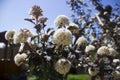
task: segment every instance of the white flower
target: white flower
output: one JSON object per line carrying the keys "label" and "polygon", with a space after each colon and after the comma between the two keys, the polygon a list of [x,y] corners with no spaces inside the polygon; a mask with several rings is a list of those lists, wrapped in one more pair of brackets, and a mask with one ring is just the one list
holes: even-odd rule
{"label": "white flower", "polygon": [[109,49],[108,47],[104,46],[100,47],[97,51],[97,54],[102,56],[103,55],[109,55],[110,54]]}
{"label": "white flower", "polygon": [[82,37],[79,37],[77,41],[76,42],[77,45],[87,45],[88,42],[86,38]]}
{"label": "white flower", "polygon": [[18,66],[19,66],[25,63],[27,58],[27,54],[24,53],[20,54],[19,53],[15,55],[14,60],[15,64]]}
{"label": "white flower", "polygon": [[56,31],[55,32],[53,35],[54,41],[55,44],[60,45],[67,45],[71,44],[72,40],[72,33],[68,30],[59,29]]}
{"label": "white flower", "polygon": [[88,45],[87,47],[86,45],[85,52],[88,53],[95,50],[95,46],[91,45]]}
{"label": "white flower", "polygon": [[54,20],[54,24],[59,27],[61,27],[69,24],[69,21],[67,16],[65,15],[61,15],[57,16],[58,17]]}
{"label": "white flower", "polygon": [[117,79],[120,78],[120,73],[119,69],[120,71],[120,66],[117,66],[116,69],[112,74],[114,77],[115,78]]}
{"label": "white flower", "polygon": [[113,63],[119,63],[120,61],[120,59],[113,59]]}
{"label": "white flower", "polygon": [[117,56],[118,54],[118,53],[115,49],[111,48],[109,48],[110,55],[109,53],[109,55],[113,57]]}
{"label": "white flower", "polygon": [[61,74],[66,75],[64,74],[68,73],[71,67],[71,62],[69,60],[65,59],[59,59],[55,65],[55,70]]}
{"label": "white flower", "polygon": [[25,42],[27,41],[28,37],[33,37],[33,35],[29,30],[25,29],[21,29],[21,30],[15,32],[14,37],[14,43],[18,43]]}
{"label": "white flower", "polygon": [[89,70],[88,71],[89,75],[94,76],[98,74],[99,72],[100,71],[96,69],[92,69],[91,67],[87,69]]}
{"label": "white flower", "polygon": [[78,25],[74,23],[70,23],[68,27],[67,25],[67,29],[68,29],[74,34],[79,33],[79,26]]}
{"label": "white flower", "polygon": [[16,31],[14,30],[10,30],[6,32],[5,35],[5,39],[11,42],[12,40],[13,42],[13,37]]}

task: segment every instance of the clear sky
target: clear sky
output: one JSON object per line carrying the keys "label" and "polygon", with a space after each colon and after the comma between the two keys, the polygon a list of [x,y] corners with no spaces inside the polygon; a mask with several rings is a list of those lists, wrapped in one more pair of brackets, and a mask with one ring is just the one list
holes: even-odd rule
{"label": "clear sky", "polygon": [[[17,30],[21,28],[28,28],[32,30],[34,30],[33,25],[30,23],[26,21],[24,21],[24,18],[30,18],[30,15],[28,13],[29,9],[34,5],[38,5],[41,6],[41,7],[43,10],[44,11],[43,14],[45,17],[48,17],[47,26],[48,27],[53,27],[54,25],[53,23],[55,18],[59,15],[63,14],[68,16],[70,19],[70,17],[72,13],[70,10],[68,5],[66,5],[66,1],[68,0],[0,0],[0,32],[6,30],[13,29],[17,29]],[[116,3],[114,2],[120,3],[120,0],[103,0],[103,3],[106,4],[111,4]]]}
{"label": "clear sky", "polygon": [[71,14],[71,12],[69,8],[67,4],[66,6],[66,0],[0,0],[0,31],[2,31],[12,29],[17,29],[17,30],[21,28],[28,28],[33,30],[33,25],[30,23],[26,21],[24,21],[24,18],[30,18],[30,15],[28,13],[29,9],[34,5],[39,5],[43,10],[43,16],[48,17],[47,26],[47,27],[51,27],[54,26],[54,19],[59,15],[63,14],[68,16],[69,18]]}

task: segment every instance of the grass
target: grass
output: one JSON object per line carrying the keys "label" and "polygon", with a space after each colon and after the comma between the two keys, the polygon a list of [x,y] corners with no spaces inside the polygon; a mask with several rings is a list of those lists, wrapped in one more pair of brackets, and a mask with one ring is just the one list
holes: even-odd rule
{"label": "grass", "polygon": [[[69,74],[67,78],[67,80],[89,80],[89,75],[83,74],[76,74],[78,75]],[[36,77],[34,76],[30,76],[32,77],[28,77],[28,80],[36,80]]]}
{"label": "grass", "polygon": [[28,80],[36,80],[36,77],[35,76],[32,76],[28,77]]}
{"label": "grass", "polygon": [[67,80],[89,80],[89,75],[83,74],[79,74],[75,75],[69,74],[67,78]]}

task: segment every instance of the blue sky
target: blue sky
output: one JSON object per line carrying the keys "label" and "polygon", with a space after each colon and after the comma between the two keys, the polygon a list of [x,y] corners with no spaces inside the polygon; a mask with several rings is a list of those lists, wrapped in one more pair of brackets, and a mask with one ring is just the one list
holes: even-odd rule
{"label": "blue sky", "polygon": [[[45,17],[48,17],[47,26],[48,27],[54,27],[54,23],[53,23],[55,18],[59,15],[63,14],[68,16],[70,19],[70,17],[72,13],[70,10],[68,5],[66,5],[66,1],[68,0],[0,0],[0,31],[2,31],[12,29],[17,29],[17,30],[21,28],[29,28],[29,29],[34,31],[33,25],[31,23],[24,21],[24,18],[30,18],[30,15],[28,13],[29,9],[34,5],[38,5],[41,6],[41,7],[43,10],[44,11],[43,14]],[[106,4],[112,4],[116,2],[120,3],[120,0],[103,0],[103,3]]]}
{"label": "blue sky", "polygon": [[48,27],[52,27],[54,26],[54,22],[53,24],[55,18],[59,15],[63,14],[68,16],[69,18],[71,14],[71,12],[69,8],[67,4],[66,6],[66,0],[1,0],[0,5],[0,31],[2,31],[12,29],[17,29],[17,30],[21,28],[28,28],[34,30],[33,27],[34,26],[30,23],[26,21],[24,21],[24,18],[30,18],[30,15],[28,13],[29,9],[34,5],[38,5],[42,8],[44,12],[43,11],[43,16],[48,17],[47,25]]}

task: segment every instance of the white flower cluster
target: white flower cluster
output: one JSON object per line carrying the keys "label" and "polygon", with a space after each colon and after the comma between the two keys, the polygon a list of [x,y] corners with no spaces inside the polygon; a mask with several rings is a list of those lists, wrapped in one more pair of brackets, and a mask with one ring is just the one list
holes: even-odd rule
{"label": "white flower cluster", "polygon": [[76,42],[77,45],[87,45],[88,42],[86,38],[82,37],[79,37],[77,41]]}
{"label": "white flower cluster", "polygon": [[6,32],[5,36],[6,40],[11,41],[12,41],[16,44],[17,43],[26,42],[28,38],[29,37],[33,37],[33,35],[29,30],[25,29],[22,29],[18,31],[14,30],[10,30]]}
{"label": "white flower cluster", "polygon": [[105,46],[102,46],[97,50],[97,54],[102,56],[103,55],[109,55],[110,53],[109,48]]}
{"label": "white flower cluster", "polygon": [[55,70],[61,74],[66,75],[64,74],[68,73],[71,67],[71,62],[69,60],[65,59],[59,59],[55,65]]}
{"label": "white flower cluster", "polygon": [[21,28],[21,30],[17,32],[14,36],[14,43],[26,42],[28,38],[29,37],[33,37],[33,34],[28,30],[23,30],[25,29],[22,30]]}
{"label": "white flower cluster", "polygon": [[74,34],[79,33],[79,26],[78,25],[74,23],[70,23],[68,27],[67,25],[67,29],[68,29]]}
{"label": "white flower cluster", "polygon": [[105,55],[113,57],[115,57],[119,54],[118,53],[115,49],[106,47],[107,46],[103,46],[99,48],[97,52],[98,55]]}
{"label": "white flower cluster", "polygon": [[88,53],[95,50],[95,46],[91,45],[88,45],[87,47],[86,45],[85,52]]}
{"label": "white flower cluster", "polygon": [[5,35],[5,39],[9,41],[9,42],[13,41],[13,37],[15,33],[15,30],[10,30],[6,32]]}
{"label": "white flower cluster", "polygon": [[67,16],[65,15],[61,15],[57,16],[58,17],[54,20],[54,24],[59,27],[61,27],[69,24],[69,20]]}
{"label": "white flower cluster", "polygon": [[109,55],[113,57],[115,57],[119,54],[118,53],[115,49],[111,48],[109,48],[110,54]]}
{"label": "white flower cluster", "polygon": [[95,69],[92,70],[91,66],[89,69],[88,67],[88,71],[89,75],[94,76],[98,74],[99,72],[99,70]]}
{"label": "white flower cluster", "polygon": [[72,34],[69,30],[65,29],[67,30],[61,29],[57,29],[59,30],[55,31],[54,35],[53,33],[54,42],[55,44],[60,45],[67,45],[71,44],[72,40]]}
{"label": "white flower cluster", "polygon": [[25,63],[27,58],[27,54],[25,53],[19,54],[19,53],[15,55],[14,60],[15,64],[18,66],[19,66]]}

